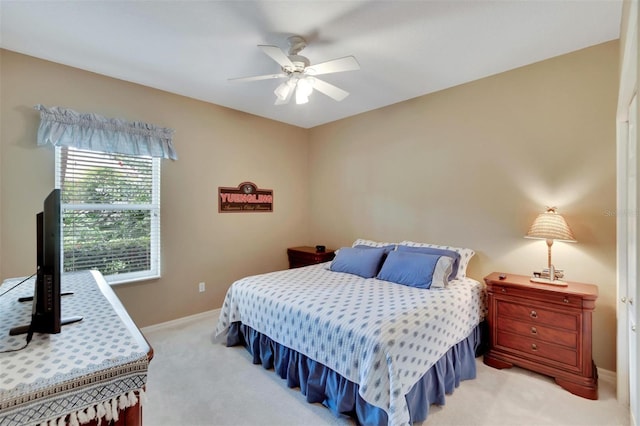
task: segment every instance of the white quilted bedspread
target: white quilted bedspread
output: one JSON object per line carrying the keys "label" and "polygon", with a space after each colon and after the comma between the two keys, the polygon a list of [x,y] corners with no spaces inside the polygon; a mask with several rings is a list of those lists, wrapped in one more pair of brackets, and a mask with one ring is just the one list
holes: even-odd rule
{"label": "white quilted bedspread", "polygon": [[410,419],[405,395],[430,367],[454,345],[467,337],[484,316],[484,298],[483,285],[470,278],[452,281],[446,289],[419,289],[374,279],[365,279],[355,275],[329,271],[329,263],[247,277],[235,282],[228,290],[216,329],[216,337],[226,332],[230,323],[239,321],[268,336],[275,341],[297,351],[337,372],[358,385],[360,394],[365,401],[386,411],[390,425],[410,425]]}

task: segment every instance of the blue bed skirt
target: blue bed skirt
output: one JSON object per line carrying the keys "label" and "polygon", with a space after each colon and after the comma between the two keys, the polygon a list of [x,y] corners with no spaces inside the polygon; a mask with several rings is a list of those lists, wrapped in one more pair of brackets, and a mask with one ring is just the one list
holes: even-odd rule
{"label": "blue bed skirt", "polygon": [[[231,325],[227,335],[227,346],[244,345],[252,355],[254,364],[260,364],[266,369],[273,368],[278,375],[287,381],[287,385],[291,388],[298,387],[309,403],[321,403],[326,406],[337,416],[347,415],[356,419],[360,425],[387,425],[387,415],[385,411],[368,403],[361,398],[358,392],[359,386],[345,378],[336,372],[296,351],[279,344],[262,334],[243,324],[236,322]],[[451,394],[462,380],[474,379],[476,375],[475,355],[481,341],[481,327],[477,326],[468,337],[454,346],[423,375],[406,396],[412,423],[426,421],[430,404],[445,405],[445,394]]]}

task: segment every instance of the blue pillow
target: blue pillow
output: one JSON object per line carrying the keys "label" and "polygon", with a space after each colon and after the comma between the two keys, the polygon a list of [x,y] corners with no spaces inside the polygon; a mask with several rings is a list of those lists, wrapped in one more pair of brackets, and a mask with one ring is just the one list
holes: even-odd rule
{"label": "blue pillow", "polygon": [[381,261],[384,254],[384,248],[358,248],[342,247],[330,265],[330,271],[350,273],[366,278],[372,278],[376,276],[380,267]]}
{"label": "blue pillow", "polygon": [[450,280],[454,280],[457,274],[461,257],[459,253],[454,251],[450,250],[428,247],[414,247],[410,246],[398,245],[397,251],[427,254],[450,257],[453,259],[453,263],[451,273],[448,278]]}
{"label": "blue pillow", "polygon": [[[395,250],[396,246],[395,244],[391,244],[393,245],[380,246],[378,247],[366,245],[357,245],[352,247],[356,248],[369,249],[376,248],[380,248],[384,249],[384,253],[381,260],[380,265],[381,266],[389,253]],[[379,267],[378,270],[376,273],[379,271]]]}
{"label": "blue pillow", "polygon": [[427,289],[431,287],[434,271],[440,255],[427,254],[405,251],[394,251],[389,253],[377,277],[379,279],[409,286]]}

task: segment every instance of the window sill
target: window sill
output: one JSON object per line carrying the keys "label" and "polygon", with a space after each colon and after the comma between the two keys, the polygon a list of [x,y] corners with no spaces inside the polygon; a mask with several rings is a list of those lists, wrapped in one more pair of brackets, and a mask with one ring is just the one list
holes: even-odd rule
{"label": "window sill", "polygon": [[156,280],[161,278],[161,275],[157,274],[155,275],[149,275],[129,278],[125,277],[122,278],[117,276],[117,275],[109,277],[110,276],[106,276],[105,279],[109,285],[114,286],[125,284],[129,284],[138,282]]}

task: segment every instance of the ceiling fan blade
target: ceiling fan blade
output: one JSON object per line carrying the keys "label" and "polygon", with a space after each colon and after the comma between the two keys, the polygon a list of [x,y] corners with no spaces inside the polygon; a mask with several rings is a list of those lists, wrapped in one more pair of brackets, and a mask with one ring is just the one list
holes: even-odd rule
{"label": "ceiling fan blade", "polygon": [[258,47],[266,54],[279,64],[282,67],[289,67],[293,69],[294,65],[288,57],[279,47],[270,45],[259,45]]}
{"label": "ceiling fan blade", "polygon": [[340,58],[309,66],[305,69],[305,73],[311,75],[317,75],[355,70],[359,70],[360,66],[355,57],[351,56]]}
{"label": "ceiling fan blade", "polygon": [[247,82],[263,80],[280,78],[287,77],[287,75],[283,73],[279,73],[281,74],[270,74],[257,76],[245,77],[228,79],[228,81],[233,82]]}
{"label": "ceiling fan blade", "polygon": [[312,84],[313,88],[331,98],[337,101],[341,101],[350,94],[344,90],[337,87],[320,79],[314,78]]}

